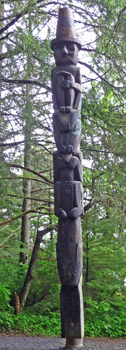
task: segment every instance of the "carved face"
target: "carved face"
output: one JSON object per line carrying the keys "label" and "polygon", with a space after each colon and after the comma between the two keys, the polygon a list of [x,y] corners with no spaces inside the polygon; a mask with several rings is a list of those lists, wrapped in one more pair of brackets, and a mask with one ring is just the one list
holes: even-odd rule
{"label": "carved face", "polygon": [[77,63],[78,57],[78,53],[79,49],[77,45],[77,44],[70,42],[64,41],[60,41],[62,42],[55,43],[54,48],[54,55],[57,67],[58,66],[72,64],[76,65]]}

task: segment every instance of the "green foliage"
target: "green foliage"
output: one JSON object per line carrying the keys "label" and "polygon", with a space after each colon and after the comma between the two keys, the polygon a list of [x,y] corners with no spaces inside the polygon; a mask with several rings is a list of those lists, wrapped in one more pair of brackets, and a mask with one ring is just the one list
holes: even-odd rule
{"label": "green foliage", "polygon": [[4,285],[0,285],[0,310],[5,310],[10,308],[10,303],[9,305],[10,299],[10,295],[11,293],[9,288],[7,287],[9,286]]}
{"label": "green foliage", "polygon": [[85,309],[85,335],[98,337],[97,336],[103,337],[104,336],[108,336],[112,338],[115,337],[125,337],[126,331],[126,301],[123,297],[115,296],[115,300],[114,300],[110,302],[106,300],[102,301],[99,303],[89,298],[85,301],[86,306]]}
{"label": "green foliage", "polygon": [[[59,308],[59,296],[58,298],[60,283],[57,269],[56,254],[56,240],[55,238],[52,240],[45,240],[45,244],[40,249],[38,258],[34,274],[34,276],[27,299],[26,303],[26,307],[31,307],[38,303],[38,310],[40,307],[38,302],[43,300],[47,308],[48,302],[50,299],[50,308],[53,308],[53,298],[58,300],[57,301],[57,308]],[[51,299],[52,301],[52,306],[51,303]]]}
{"label": "green foliage", "polygon": [[[126,299],[122,296],[115,295],[115,300],[109,302],[106,300],[102,301],[99,303],[88,297],[85,301],[85,335],[94,337],[101,336],[99,337],[108,336],[112,338],[117,337],[125,337],[126,331]],[[55,311],[51,312],[49,308],[45,308],[41,314],[40,308],[39,313],[29,312],[26,310],[19,315],[15,316],[12,309],[5,311],[0,311],[0,326],[3,330],[7,329],[11,330],[12,329],[19,332],[25,332],[36,335],[60,336],[61,329],[60,318],[60,313]]]}
{"label": "green foliage", "polygon": [[0,328],[5,329],[14,329],[17,331],[22,331],[31,333],[35,335],[46,335],[59,336],[60,334],[60,327],[61,329],[60,320],[60,316],[59,312],[50,312],[48,309],[48,314],[46,315],[36,315],[32,313],[28,313],[23,312],[20,314],[16,316],[11,312],[1,312],[0,315]]}

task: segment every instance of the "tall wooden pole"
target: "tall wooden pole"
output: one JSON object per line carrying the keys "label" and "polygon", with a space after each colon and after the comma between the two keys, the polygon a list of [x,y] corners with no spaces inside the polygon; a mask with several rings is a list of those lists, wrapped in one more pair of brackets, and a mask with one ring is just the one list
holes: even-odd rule
{"label": "tall wooden pole", "polygon": [[82,154],[80,150],[81,130],[81,75],[79,67],[77,67],[78,53],[81,48],[81,44],[75,32],[72,12],[69,8],[65,7],[59,10],[56,38],[51,43],[51,47],[54,52],[56,67],[52,70],[51,75],[54,113],[53,116],[53,123],[54,137],[57,149],[53,156],[54,162],[54,197],[55,215],[59,218],[58,223],[57,256],[57,263],[61,284],[60,303],[61,301],[61,327],[62,337],[66,339],[66,348],[76,348],[83,345],[84,325],[82,285],[82,275],[83,255],[81,225],[81,219],[80,217],[83,212],[82,163]]}

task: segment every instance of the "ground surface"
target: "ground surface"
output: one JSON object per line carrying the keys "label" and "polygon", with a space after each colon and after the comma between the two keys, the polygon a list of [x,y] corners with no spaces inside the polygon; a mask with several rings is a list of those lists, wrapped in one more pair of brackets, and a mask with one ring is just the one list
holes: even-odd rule
{"label": "ground surface", "polygon": [[[12,333],[6,332],[7,333],[0,332],[0,350],[53,350],[65,350],[65,340],[63,339],[57,338],[41,337],[21,335],[16,335]],[[83,347],[80,348],[80,350],[126,350],[126,338],[115,339],[105,338],[93,338],[85,337],[84,339],[84,343]]]}

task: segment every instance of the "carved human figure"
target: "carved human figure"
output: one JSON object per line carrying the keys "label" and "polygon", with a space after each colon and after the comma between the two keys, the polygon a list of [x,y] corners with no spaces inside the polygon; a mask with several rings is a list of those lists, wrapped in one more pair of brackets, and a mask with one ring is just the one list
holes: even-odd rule
{"label": "carved human figure", "polygon": [[56,67],[52,70],[51,75],[53,98],[53,108],[54,106],[53,122],[54,136],[57,148],[63,153],[68,153],[77,151],[80,142],[81,134],[81,77],[80,68],[76,66],[78,60],[79,44],[69,41],[62,40],[53,44],[54,55],[56,64]]}
{"label": "carved human figure", "polygon": [[68,155],[60,155],[59,152],[55,152],[54,155],[54,178],[55,186],[54,191],[55,211],[55,215],[62,219],[67,219],[65,218],[70,217],[72,219],[74,219],[79,216],[83,213],[83,199],[82,176],[82,171],[81,152],[78,153],[78,156],[72,156],[72,154]]}
{"label": "carved human figure", "polygon": [[83,256],[82,252],[83,248],[81,230],[80,221],[80,217],[77,218],[73,220],[69,219],[65,220],[59,219],[58,226],[58,230],[59,228],[61,233],[62,234],[58,235],[57,244],[57,263],[60,279],[63,285],[73,287],[78,285],[82,271],[83,261]]}
{"label": "carved human figure", "polygon": [[80,68],[76,66],[77,64],[79,48],[77,44],[68,41],[60,41],[62,42],[55,43],[53,47],[56,66],[51,73],[52,86],[53,96],[53,103],[54,111],[60,110],[60,112],[65,113],[69,113],[73,109],[80,110],[81,106],[80,107],[81,97],[81,77]]}
{"label": "carved human figure", "polygon": [[77,153],[73,156],[72,154],[61,154],[57,151],[53,153],[54,167],[54,183],[56,183],[58,181],[78,181],[82,182],[83,181],[82,160],[82,153],[81,151]]}

